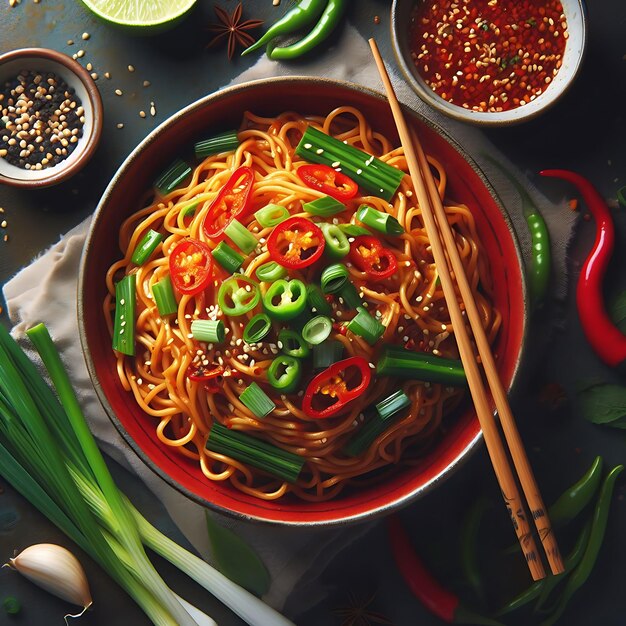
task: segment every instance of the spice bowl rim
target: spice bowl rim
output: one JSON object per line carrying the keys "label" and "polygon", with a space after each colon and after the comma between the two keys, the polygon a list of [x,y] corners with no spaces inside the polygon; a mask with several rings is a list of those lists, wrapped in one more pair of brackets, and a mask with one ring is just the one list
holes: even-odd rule
{"label": "spice bowl rim", "polygon": [[[4,83],[3,68],[9,64],[16,65],[16,70],[47,70],[58,74],[72,87],[78,92],[85,112],[84,132],[76,147],[68,157],[52,167],[34,171],[19,168],[0,158],[0,184],[23,188],[43,188],[63,182],[78,172],[92,157],[98,145],[102,131],[103,119],[103,108],[101,96],[94,80],[86,69],[71,57],[66,54],[53,49],[32,47],[12,50],[0,55],[0,82]],[[19,67],[19,60],[25,60],[24,67]],[[38,61],[47,67],[36,67]]]}
{"label": "spice bowl rim", "polygon": [[587,12],[584,0],[560,0],[568,25],[568,37],[561,67],[549,87],[531,102],[526,105],[499,112],[484,112],[474,111],[452,103],[435,93],[426,83],[419,73],[411,59],[411,52],[408,42],[409,16],[412,6],[416,4],[416,0],[393,0],[391,8],[390,29],[392,45],[397,65],[408,85],[424,102],[449,118],[483,127],[496,127],[516,125],[535,118],[554,106],[569,89],[580,72],[586,54],[588,34],[587,21]]}

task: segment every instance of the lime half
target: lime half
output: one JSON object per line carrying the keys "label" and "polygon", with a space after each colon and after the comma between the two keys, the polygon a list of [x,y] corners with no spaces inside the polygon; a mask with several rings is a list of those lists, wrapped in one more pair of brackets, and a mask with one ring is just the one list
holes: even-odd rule
{"label": "lime half", "polygon": [[104,21],[135,30],[160,31],[172,27],[177,24],[192,7],[196,4],[197,0],[82,0],[85,6]]}

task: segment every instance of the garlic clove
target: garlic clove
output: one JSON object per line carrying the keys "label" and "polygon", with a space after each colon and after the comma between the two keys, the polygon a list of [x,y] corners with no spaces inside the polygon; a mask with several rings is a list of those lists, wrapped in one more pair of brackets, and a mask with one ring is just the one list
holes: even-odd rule
{"label": "garlic clove", "polygon": [[93,604],[86,576],[83,568],[77,559],[70,551],[63,547],[55,544],[42,543],[29,546],[9,561],[9,565],[35,584],[65,601],[81,606],[85,610]]}

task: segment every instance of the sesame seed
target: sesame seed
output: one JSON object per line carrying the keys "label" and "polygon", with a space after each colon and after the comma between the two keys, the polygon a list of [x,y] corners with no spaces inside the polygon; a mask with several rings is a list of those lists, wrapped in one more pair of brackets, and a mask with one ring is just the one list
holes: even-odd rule
{"label": "sesame seed", "polygon": [[118,96],[122,96],[123,95],[123,91],[120,89],[116,89],[114,93]]}
{"label": "sesame seed", "polygon": [[90,34],[88,32],[84,32],[81,37],[82,37],[83,40],[89,40],[90,38]]}
{"label": "sesame seed", "polygon": [[133,71],[134,73],[135,69],[133,65],[128,65],[127,67],[128,71],[132,73]]}

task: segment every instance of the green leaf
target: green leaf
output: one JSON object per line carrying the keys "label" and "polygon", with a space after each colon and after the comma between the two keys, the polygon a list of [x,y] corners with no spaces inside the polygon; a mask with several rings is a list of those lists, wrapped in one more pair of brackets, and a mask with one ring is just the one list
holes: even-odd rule
{"label": "green leaf", "polygon": [[264,564],[254,550],[235,533],[217,523],[210,515],[206,512],[207,529],[216,568],[228,578],[256,595],[261,596],[267,592],[271,583],[269,574]]}
{"label": "green leaf", "polygon": [[609,313],[616,326],[624,333],[626,333],[626,291],[623,291],[612,301],[609,307]]}
{"label": "green leaf", "polygon": [[586,388],[579,392],[579,396],[580,406],[583,416],[589,421],[596,424],[604,424],[614,426],[620,428],[626,428],[626,386],[611,384],[596,384]]}

